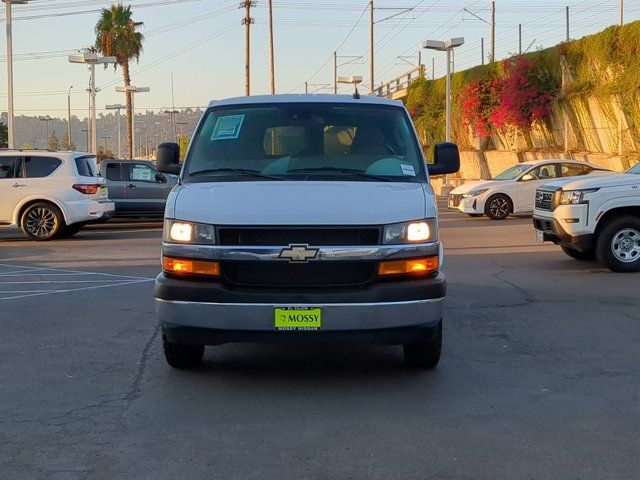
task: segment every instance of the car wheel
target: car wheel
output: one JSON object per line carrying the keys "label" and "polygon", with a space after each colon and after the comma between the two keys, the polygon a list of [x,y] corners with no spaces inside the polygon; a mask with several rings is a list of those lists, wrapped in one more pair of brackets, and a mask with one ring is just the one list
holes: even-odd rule
{"label": "car wheel", "polygon": [[476,218],[484,216],[484,214],[468,214],[469,217]]}
{"label": "car wheel", "polygon": [[501,194],[497,194],[488,199],[485,205],[485,214],[490,218],[494,220],[502,220],[507,218],[513,211],[513,205],[511,199],[507,195]]}
{"label": "car wheel", "polygon": [[405,362],[409,365],[426,369],[432,369],[437,366],[441,357],[442,341],[442,319],[433,330],[427,342],[406,344],[403,347]]}
{"label": "car wheel", "polygon": [[169,342],[163,333],[162,340],[164,353],[166,361],[172,368],[185,369],[195,366],[202,360],[204,353],[204,345],[185,345]]}
{"label": "car wheel", "polygon": [[612,219],[607,225],[606,224],[598,236],[597,243],[597,257],[612,271],[624,273],[640,271],[640,218],[629,216],[623,216]]}
{"label": "car wheel", "polygon": [[48,241],[57,237],[64,227],[64,219],[61,211],[54,205],[44,202],[39,202],[29,206],[22,214],[20,224],[23,231],[31,240],[40,241]]}
{"label": "car wheel", "polygon": [[561,246],[562,251],[571,258],[582,261],[591,261],[596,259],[596,255],[595,250],[581,251],[574,249],[569,247]]}

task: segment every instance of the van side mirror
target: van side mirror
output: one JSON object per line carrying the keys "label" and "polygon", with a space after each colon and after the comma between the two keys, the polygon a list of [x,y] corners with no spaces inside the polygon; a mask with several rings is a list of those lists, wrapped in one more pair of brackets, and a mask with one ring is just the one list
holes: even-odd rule
{"label": "van side mirror", "polygon": [[427,164],[428,171],[430,175],[441,175],[455,173],[459,171],[460,167],[460,156],[458,147],[456,144],[448,142],[442,142],[435,145],[434,150],[434,164]]}
{"label": "van side mirror", "polygon": [[156,165],[159,172],[169,174],[179,175],[181,170],[181,166],[179,162],[180,152],[180,148],[178,144],[173,142],[164,142],[159,145],[157,149],[156,160]]}

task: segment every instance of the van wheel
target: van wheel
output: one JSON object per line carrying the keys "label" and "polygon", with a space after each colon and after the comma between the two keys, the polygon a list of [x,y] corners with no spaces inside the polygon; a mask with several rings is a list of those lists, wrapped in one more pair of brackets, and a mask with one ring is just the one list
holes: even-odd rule
{"label": "van wheel", "polygon": [[624,273],[640,271],[640,218],[629,216],[620,216],[610,221],[602,230],[598,236],[597,243],[597,257],[612,271]]}
{"label": "van wheel", "polygon": [[507,218],[513,211],[513,204],[511,200],[507,195],[501,194],[496,194],[488,199],[485,205],[485,214],[490,218],[494,220],[502,220]]}
{"label": "van wheel", "polygon": [[64,219],[61,211],[54,205],[44,202],[40,202],[30,205],[22,214],[20,224],[23,231],[31,240],[40,241],[48,241],[56,238],[63,229],[64,223]]}
{"label": "van wheel", "polygon": [[562,251],[571,258],[582,261],[591,261],[596,259],[596,254],[594,249],[586,251],[580,251],[569,247],[561,246]]}
{"label": "van wheel", "polygon": [[405,344],[403,348],[405,360],[408,365],[428,369],[432,369],[437,366],[441,357],[442,341],[442,320],[440,320],[436,327],[432,331],[429,339],[425,343],[411,344]]}
{"label": "van wheel", "polygon": [[164,353],[166,361],[171,367],[181,369],[187,369],[196,365],[202,360],[204,352],[204,345],[185,345],[169,342],[163,333],[162,340]]}

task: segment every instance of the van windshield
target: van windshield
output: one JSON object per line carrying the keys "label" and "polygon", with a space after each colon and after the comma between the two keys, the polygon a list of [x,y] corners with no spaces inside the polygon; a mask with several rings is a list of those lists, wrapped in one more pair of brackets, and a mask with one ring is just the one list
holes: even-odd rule
{"label": "van windshield", "polygon": [[185,181],[233,180],[352,181],[377,181],[416,182],[425,181],[425,166],[408,116],[402,108],[391,106],[309,103],[254,105],[211,109],[206,113],[189,152],[185,167]]}

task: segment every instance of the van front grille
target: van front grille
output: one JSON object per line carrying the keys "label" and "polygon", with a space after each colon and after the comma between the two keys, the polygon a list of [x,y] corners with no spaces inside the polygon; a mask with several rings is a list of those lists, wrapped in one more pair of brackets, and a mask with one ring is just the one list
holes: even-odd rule
{"label": "van front grille", "polygon": [[371,246],[380,244],[380,227],[351,227],[347,228],[333,227],[219,227],[219,244],[225,246],[287,246],[291,244],[303,244],[315,246]]}

